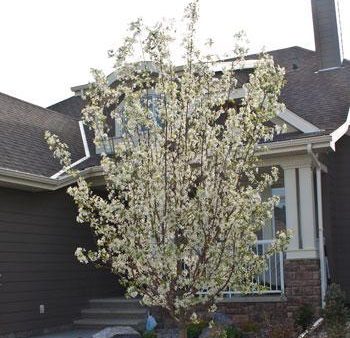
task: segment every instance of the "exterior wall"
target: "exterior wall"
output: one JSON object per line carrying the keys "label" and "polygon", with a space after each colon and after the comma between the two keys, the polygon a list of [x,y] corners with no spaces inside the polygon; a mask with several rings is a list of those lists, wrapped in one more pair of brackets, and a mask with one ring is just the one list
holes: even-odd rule
{"label": "exterior wall", "polygon": [[[90,297],[114,295],[118,293],[118,285],[116,279],[105,271],[99,271],[91,266],[85,266],[77,262],[74,256],[75,247],[85,245],[92,246],[92,238],[89,228],[75,223],[76,212],[72,201],[65,191],[51,192],[29,192],[0,188],[0,328],[0,336],[16,332],[39,332],[47,328],[71,324],[73,319],[79,317],[80,311]],[[40,315],[39,310],[40,303],[45,306],[45,313]]]}
{"label": "exterior wall", "polygon": [[330,266],[331,276],[332,281],[340,284],[341,288],[346,292],[348,302],[350,303],[350,271],[349,267],[350,247],[349,243],[350,235],[350,210],[349,206],[350,196],[350,136],[345,136],[336,143],[336,152],[329,155],[328,162],[329,176],[327,188],[328,194],[328,199],[332,202],[328,206],[328,215],[327,219],[329,223],[326,224],[326,243]]}
{"label": "exterior wall", "polygon": [[[311,304],[319,314],[321,304],[320,299],[320,282],[319,261],[316,259],[314,260],[307,259],[303,260],[289,260],[285,261],[285,281],[286,291],[285,298],[278,301],[251,302],[247,303],[225,302],[219,306],[219,311],[224,312],[232,317],[233,322],[242,325],[247,322],[251,322],[259,324],[263,327],[267,322],[293,325],[294,314],[301,304]],[[264,300],[268,299],[269,296],[264,296]],[[275,297],[270,298],[275,300]]]}
{"label": "exterior wall", "polygon": [[[269,326],[278,329],[284,330],[289,329],[295,332],[294,321],[295,314],[301,304],[308,304],[312,305],[317,316],[320,312],[321,304],[320,269],[318,259],[295,259],[295,260],[285,260],[285,287],[286,293],[283,297],[267,295],[257,296],[239,296],[228,299],[218,304],[218,312],[226,314],[235,325],[239,327],[243,327],[248,324],[255,324],[259,329],[266,330]],[[175,324],[163,313],[157,308],[154,313],[159,322],[166,326],[171,326]],[[208,313],[202,313],[202,317],[207,317]]]}
{"label": "exterior wall", "polygon": [[265,296],[247,301],[243,298],[234,298],[219,305],[219,311],[225,313],[230,316],[233,322],[240,326],[247,322],[252,322],[262,327],[266,327],[270,324],[277,326],[285,326],[293,329],[295,313],[302,304],[311,304],[315,310],[316,315],[320,313],[321,305],[321,289],[320,266],[318,249],[316,203],[313,162],[310,156],[306,154],[291,157],[264,159],[263,166],[280,165],[284,171],[284,182],[286,205],[286,227],[293,231],[293,237],[287,250],[284,265],[285,295],[279,299],[274,296]]}
{"label": "exterior wall", "polygon": [[289,260],[285,261],[285,276],[288,317],[290,319],[301,304],[308,304],[312,305],[317,313],[319,313],[321,308],[321,291],[320,268],[320,264],[318,259],[298,259],[294,260]]}

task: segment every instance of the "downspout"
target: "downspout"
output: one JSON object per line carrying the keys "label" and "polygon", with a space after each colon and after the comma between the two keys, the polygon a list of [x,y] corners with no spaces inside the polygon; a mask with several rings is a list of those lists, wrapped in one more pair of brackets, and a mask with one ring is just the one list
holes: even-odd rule
{"label": "downspout", "polygon": [[325,263],[324,239],[323,218],[322,193],[322,183],[321,176],[322,170],[327,172],[327,167],[320,162],[312,150],[312,145],[311,143],[307,145],[307,152],[311,157],[316,167],[316,179],[317,201],[318,228],[319,234],[319,252],[320,260],[321,294],[321,300],[322,308],[324,308],[325,302],[325,298],[327,286]]}

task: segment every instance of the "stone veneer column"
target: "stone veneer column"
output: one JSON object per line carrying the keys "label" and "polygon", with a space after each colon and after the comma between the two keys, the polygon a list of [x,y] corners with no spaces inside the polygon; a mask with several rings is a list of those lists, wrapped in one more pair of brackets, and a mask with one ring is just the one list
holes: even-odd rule
{"label": "stone veneer column", "polygon": [[287,299],[287,309],[288,317],[292,318],[299,307],[303,304],[311,304],[318,313],[321,306],[321,295],[320,264],[318,256],[316,233],[316,209],[314,191],[314,180],[312,164],[308,156],[301,156],[292,162],[288,159],[283,166],[285,183],[286,207],[286,228],[292,230],[293,236],[286,253],[286,258],[284,264],[285,294]]}
{"label": "stone veneer column", "polygon": [[285,263],[286,296],[287,298],[287,313],[289,318],[293,317],[297,309],[303,304],[309,304],[313,306],[317,314],[319,314],[321,307],[321,294],[320,271],[320,266],[319,259],[294,259],[292,260],[286,260]]}

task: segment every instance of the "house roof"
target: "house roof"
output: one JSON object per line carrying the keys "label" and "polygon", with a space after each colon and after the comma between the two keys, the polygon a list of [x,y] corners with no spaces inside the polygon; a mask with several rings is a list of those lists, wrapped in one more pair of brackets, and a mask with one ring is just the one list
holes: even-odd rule
{"label": "house roof", "polygon": [[282,91],[281,100],[289,110],[321,129],[330,133],[336,129],[346,121],[348,115],[350,104],[350,61],[345,59],[341,68],[325,71],[317,71],[320,67],[318,58],[315,52],[298,47],[290,47],[292,48],[283,49],[270,52],[276,63],[286,68],[286,84]]}
{"label": "house roof", "polygon": [[2,93],[0,93],[0,133],[1,137],[0,148],[0,168],[4,168],[49,177],[59,171],[61,167],[58,161],[54,160],[52,153],[49,149],[44,137],[45,130],[48,130],[58,135],[63,142],[67,143],[70,148],[72,155],[72,162],[84,156],[84,147],[82,141],[78,120],[68,115],[53,111],[18,99]]}
{"label": "house roof", "polygon": [[[297,132],[283,134],[276,136],[274,141],[280,141],[315,137],[329,134],[343,124],[346,120],[349,112],[350,102],[350,62],[345,59],[342,68],[329,71],[317,72],[320,67],[319,60],[315,52],[296,46],[272,51],[268,53],[272,55],[276,63],[285,68],[286,72],[286,83],[281,94],[281,100],[289,110],[321,130],[318,132],[307,133]],[[84,100],[79,96],[73,96],[65,100],[57,103],[47,108],[69,115],[74,118],[78,119],[84,104]],[[99,164],[98,155],[92,154],[90,159],[80,164],[80,169]],[[243,70],[237,74],[239,82],[243,83],[247,81],[249,76],[249,71]],[[91,133],[88,133],[88,139],[91,145],[90,149],[94,149],[92,142],[93,137]],[[258,54],[248,56],[248,59],[258,59]]]}
{"label": "house roof", "polygon": [[[66,114],[75,119],[80,120],[81,118],[81,112],[85,105],[85,100],[83,100],[81,96],[73,96],[66,99],[48,107],[50,109],[61,113]],[[95,147],[93,140],[94,140],[94,135],[92,131],[85,127],[85,132],[90,152],[90,158],[86,160],[79,164],[76,168],[81,170],[89,167],[96,166],[100,164],[100,156],[96,154]]]}
{"label": "house roof", "polygon": [[[50,106],[46,109],[4,94],[0,94],[0,134],[2,138],[0,144],[0,167],[12,170],[50,177],[59,171],[61,167],[58,161],[54,160],[44,139],[44,134],[47,129],[58,135],[62,141],[68,144],[72,153],[72,163],[85,156],[84,147],[78,122],[81,117],[81,111],[85,104],[84,100],[79,96],[73,96]],[[350,105],[350,62],[345,60],[342,68],[318,73],[319,66],[318,59],[315,52],[298,47],[292,47],[269,52],[274,58],[276,63],[286,68],[286,84],[282,92],[281,99],[289,110],[321,130],[313,133],[294,132],[276,136],[275,141],[297,140],[328,135],[340,126],[346,121]],[[95,153],[92,132],[85,129],[86,135],[90,150],[91,156],[78,165],[79,170],[99,165],[99,157]],[[248,73],[244,71],[240,74],[242,82],[248,77]],[[254,59],[258,55],[250,55],[249,59]]]}
{"label": "house roof", "polygon": [[73,96],[47,107],[47,109],[58,112],[62,113],[69,116],[74,119],[79,120],[81,119],[81,112],[85,105],[85,101],[83,100],[81,96]]}
{"label": "house roof", "polygon": [[[350,104],[350,60],[344,60],[342,67],[337,69],[333,69],[328,71],[318,71],[321,66],[316,52],[296,46],[267,52],[273,56],[275,63],[285,68],[286,73],[285,78],[286,82],[281,94],[280,100],[285,104],[288,109],[310,123],[321,129],[330,133],[343,124],[346,120],[348,115]],[[251,59],[255,59],[259,56],[255,54],[247,57]]]}
{"label": "house roof", "polygon": [[[342,67],[334,70],[317,72],[320,66],[316,52],[296,46],[268,52],[273,56],[276,63],[285,68],[286,72],[286,83],[282,91],[281,100],[286,106],[290,110],[299,116],[317,127],[330,133],[346,121],[350,105],[350,61],[344,60]],[[47,108],[56,110],[79,119],[80,112],[85,103],[80,96],[73,96]],[[241,83],[247,81],[249,73],[245,69],[238,76]],[[255,54],[249,56],[248,59],[255,59],[259,56]]]}

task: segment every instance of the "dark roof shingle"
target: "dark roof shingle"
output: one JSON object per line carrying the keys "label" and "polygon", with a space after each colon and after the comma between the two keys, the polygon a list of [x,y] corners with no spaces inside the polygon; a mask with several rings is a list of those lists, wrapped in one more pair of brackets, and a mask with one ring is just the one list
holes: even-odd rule
{"label": "dark roof shingle", "polygon": [[[318,72],[319,66],[319,61],[315,52],[296,46],[268,52],[273,56],[276,63],[285,68],[286,72],[286,84],[282,91],[281,100],[285,104],[287,108],[307,121],[313,124],[322,131],[314,134],[304,134],[300,132],[280,135],[275,137],[274,141],[288,140],[306,137],[324,135],[328,134],[336,129],[344,123],[348,115],[350,104],[350,61],[344,60],[342,68],[332,70],[328,71]],[[53,105],[48,108],[65,114],[75,119],[80,119],[81,111],[84,106],[85,102],[80,96],[74,96]],[[92,156],[89,160],[85,161],[79,165],[80,169],[99,164],[99,156],[94,153],[93,136],[91,131],[86,132]],[[248,80],[248,73],[244,71],[239,76],[240,83]],[[255,54],[248,57],[248,59],[254,59],[259,56]]]}
{"label": "dark roof shingle", "polygon": [[62,113],[69,116],[74,119],[79,120],[81,120],[81,112],[85,105],[85,101],[79,96],[73,96],[47,107],[47,109]]}
{"label": "dark roof shingle", "polygon": [[67,143],[70,148],[73,162],[85,155],[78,121],[64,114],[52,111],[18,99],[2,93],[0,93],[0,133],[1,137],[0,146],[0,167],[49,177],[59,171],[61,167],[57,160],[55,160],[44,139],[44,132],[48,130],[58,135],[63,142]]}
{"label": "dark roof shingle", "polygon": [[269,52],[274,58],[275,62],[286,68],[286,84],[282,91],[281,100],[286,106],[289,109],[299,116],[323,130],[331,132],[335,130],[345,122],[349,112],[350,104],[350,61],[344,60],[342,68],[319,72],[319,62],[315,52],[298,47],[292,47],[285,49]]}

